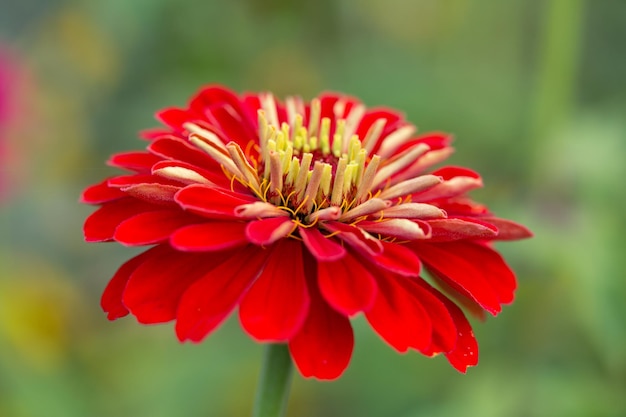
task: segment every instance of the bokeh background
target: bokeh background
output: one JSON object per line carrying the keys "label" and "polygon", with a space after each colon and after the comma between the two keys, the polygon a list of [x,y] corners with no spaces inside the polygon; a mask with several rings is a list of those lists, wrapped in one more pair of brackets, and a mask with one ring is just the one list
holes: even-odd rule
{"label": "bokeh background", "polygon": [[143,327],[129,318],[110,324],[99,309],[99,295],[118,265],[137,251],[112,244],[86,245],[82,240],[82,221],[93,209],[76,203],[81,189],[114,171],[103,164],[109,154],[143,147],[135,132],[154,125],[153,112],[168,105],[181,105],[203,83],[223,83],[239,91],[273,90],[277,95],[299,94],[308,99],[326,89],[355,94],[367,104],[401,108],[422,131],[439,130],[455,133],[457,152],[450,162],[468,166],[482,173],[487,186],[473,195],[500,215],[529,225],[537,235],[534,239],[499,246],[519,276],[517,300],[496,319],[473,323],[481,346],[481,364],[464,375],[457,374],[442,358],[428,359],[416,353],[398,355],[379,340],[361,317],[354,321],[357,342],[352,364],[341,380],[326,384],[295,376],[288,414],[292,417],[415,417],[422,416],[541,417],[626,417],[626,185],[626,2],[619,0],[445,0],[329,0],[307,1],[269,0],[202,1],[190,0],[0,0],[0,417],[91,417],[246,416],[250,412],[262,349],[246,337],[233,319],[200,345],[177,343],[171,325]]}

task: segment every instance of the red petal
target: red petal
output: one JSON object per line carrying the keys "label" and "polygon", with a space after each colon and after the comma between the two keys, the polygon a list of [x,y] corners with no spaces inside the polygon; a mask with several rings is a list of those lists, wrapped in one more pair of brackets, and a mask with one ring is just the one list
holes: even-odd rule
{"label": "red petal", "polygon": [[467,218],[449,218],[447,219],[425,220],[431,226],[431,237],[430,241],[443,242],[465,239],[495,239],[498,233],[497,228],[493,225],[477,219]]}
{"label": "red petal", "polygon": [[317,272],[314,258],[306,253],[305,258],[305,271],[311,302],[307,318],[301,329],[289,342],[289,348],[293,359],[301,374],[305,377],[314,377],[319,379],[330,380],[338,378],[348,366],[352,354],[354,343],[354,338],[350,320],[330,307],[324,300],[319,292],[316,281]]}
{"label": "red petal", "polygon": [[[135,270],[140,265],[148,258],[149,251],[140,254],[130,259],[120,266],[111,279],[104,290],[100,299],[100,305],[107,316],[108,320],[115,320],[128,315],[128,310],[122,301],[122,297],[130,276]],[[156,247],[151,250],[154,251]]]}
{"label": "red petal", "polygon": [[253,111],[243,104],[241,99],[231,91],[220,86],[212,85],[202,89],[190,102],[190,108],[200,114],[208,115],[209,112],[226,136],[231,140],[240,143],[246,142],[249,140],[256,140],[256,126],[257,112]]}
{"label": "red petal", "polygon": [[161,210],[142,213],[132,217],[122,222],[117,228],[114,234],[114,239],[119,242],[126,245],[145,245],[159,243],[167,239],[175,231],[181,227],[197,221],[199,219],[179,209],[177,210]]}
{"label": "red petal", "polygon": [[172,135],[171,129],[160,127],[144,129],[139,132],[139,137],[146,140],[153,140],[165,136]]}
{"label": "red petal", "polygon": [[99,242],[112,240],[117,227],[121,222],[133,216],[143,212],[155,210],[156,206],[131,197],[126,197],[110,202],[106,203],[87,218],[83,228],[85,240],[89,242]]}
{"label": "red petal", "polygon": [[173,128],[178,131],[184,130],[183,125],[184,123],[192,121],[194,119],[193,115],[189,112],[185,110],[177,108],[171,107],[172,108],[167,108],[160,111],[155,114],[156,118],[165,124]]}
{"label": "red petal", "polygon": [[245,233],[246,223],[240,222],[205,222],[207,223],[196,224],[184,227],[173,233],[170,239],[170,244],[177,249],[183,251],[218,251],[229,248],[246,245],[247,241]]}
{"label": "red petal", "polygon": [[445,181],[429,189],[412,195],[413,202],[426,202],[435,200],[461,196],[466,193],[472,190],[483,186],[481,177],[475,172],[466,168],[456,167],[445,167],[430,173],[433,175],[442,177]]}
{"label": "red petal", "polygon": [[337,237],[348,244],[359,252],[366,256],[374,256],[383,253],[383,246],[379,240],[368,234],[358,227],[340,222],[333,222],[329,221],[322,224],[323,227],[331,232],[340,232]]}
{"label": "red petal", "polygon": [[240,205],[251,203],[257,200],[253,197],[210,186],[202,185],[191,185],[181,189],[175,197],[175,201],[182,207],[194,213],[210,218],[222,219],[227,218],[236,219],[235,208]]}
{"label": "red petal", "polygon": [[159,156],[154,155],[147,152],[127,152],[116,154],[111,156],[107,162],[108,165],[141,173],[150,173],[151,167],[155,164],[162,160]]}
{"label": "red petal", "polygon": [[174,196],[184,184],[178,181],[171,180],[150,174],[136,174],[134,175],[120,176],[109,179],[108,183],[110,187],[118,187],[127,194],[140,199],[157,204],[172,205]]}
{"label": "red petal", "polygon": [[463,313],[461,309],[443,295],[432,288],[432,293],[440,299],[444,303],[456,325],[458,334],[456,346],[453,350],[445,355],[451,365],[460,372],[465,373],[468,367],[477,365],[479,356],[478,345],[474,335],[470,324]]}
{"label": "red petal", "polygon": [[335,262],[318,262],[318,284],[321,293],[329,304],[339,312],[346,316],[350,316],[358,312],[368,310],[372,305],[376,298],[377,288],[375,279],[362,264],[350,255],[348,255]]}
{"label": "red petal", "polygon": [[343,257],[346,253],[345,248],[341,245],[334,241],[334,239],[327,237],[314,227],[311,228],[299,227],[299,233],[306,247],[309,251],[318,261],[325,262],[335,261]]}
{"label": "red petal", "polygon": [[253,221],[248,223],[245,232],[247,239],[252,243],[259,245],[268,245],[276,241],[285,237],[294,230],[295,225],[289,217],[272,217]]}
{"label": "red petal", "polygon": [[403,116],[398,112],[394,110],[385,108],[372,108],[367,110],[358,127],[356,133],[360,139],[365,138],[368,131],[375,122],[379,119],[385,119],[386,123],[382,133],[377,143],[370,154],[375,154],[379,147],[381,139],[385,137],[401,123]]}
{"label": "red petal", "polygon": [[104,291],[101,298],[101,306],[104,312],[106,312],[108,320],[114,320],[126,316],[129,311],[123,303],[122,298],[125,289],[130,276],[142,263],[154,256],[158,256],[163,253],[163,248],[158,246],[138,255],[124,263],[117,271],[109,282]]}
{"label": "red petal", "polygon": [[493,315],[497,315],[501,310],[499,298],[496,292],[486,279],[476,263],[481,261],[466,257],[463,252],[455,252],[456,246],[450,246],[452,243],[413,243],[416,252],[427,267],[435,276],[443,280],[456,290],[475,301],[483,308]]}
{"label": "red petal", "polygon": [[479,174],[474,171],[464,167],[452,166],[448,166],[437,169],[430,174],[437,176],[441,176],[445,180],[449,180],[456,177],[469,177],[479,179],[481,178]]}
{"label": "red petal", "polygon": [[128,194],[145,201],[160,205],[175,206],[174,201],[175,194],[180,190],[180,187],[168,185],[156,184],[141,184],[139,185],[132,186],[122,189]]}
{"label": "red petal", "polygon": [[395,273],[406,276],[411,276],[415,277],[420,275],[421,265],[419,257],[410,249],[405,246],[398,244],[381,241],[383,248],[382,254],[373,257],[372,262],[381,267]]}
{"label": "red petal", "polygon": [[241,301],[239,309],[239,315],[242,326],[254,339],[265,341],[287,341],[300,329],[306,317],[309,307],[310,300],[307,289],[302,256],[302,243],[288,238],[277,243],[270,256],[261,275],[253,284]]}
{"label": "red petal", "polygon": [[235,306],[245,291],[261,271],[270,251],[261,249],[255,246],[249,246],[236,252],[223,263],[190,286],[183,296],[180,302],[177,316],[176,329],[177,335],[180,341],[188,340],[199,342],[222,323]]}
{"label": "red petal", "polygon": [[[212,182],[221,186],[230,186],[230,182],[226,176],[221,171],[218,173],[198,167],[194,165],[180,161],[162,161],[155,164],[152,168],[152,173],[161,177],[163,177],[159,170],[170,168],[182,168],[194,172]],[[183,180],[185,179],[179,179],[186,184],[191,184],[188,182]]]}
{"label": "red petal", "polygon": [[177,181],[168,179],[151,174],[133,174],[131,175],[125,175],[113,177],[108,180],[108,185],[111,187],[125,189],[132,186],[146,184],[155,184],[177,186],[185,185]]}
{"label": "red petal", "polygon": [[220,166],[207,154],[195,147],[185,140],[172,136],[158,139],[148,145],[148,150],[152,153],[168,160],[175,160],[184,162],[216,172],[220,172]]}
{"label": "red petal", "polygon": [[432,342],[428,349],[422,351],[422,353],[431,356],[438,353],[449,352],[455,347],[457,340],[457,329],[455,323],[447,309],[445,304],[434,294],[434,289],[419,277],[418,279],[402,279],[398,281],[405,289],[415,297],[429,315],[433,327]]}
{"label": "red petal", "polygon": [[430,317],[418,299],[405,289],[399,282],[408,278],[387,273],[376,275],[378,287],[378,295],[373,306],[365,315],[372,328],[391,346],[400,352],[405,352],[410,348],[425,350],[431,345],[433,329]]}
{"label": "red petal", "polygon": [[224,108],[215,108],[207,112],[217,124],[223,135],[231,141],[238,143],[243,149],[250,141],[257,143],[258,141],[256,133],[248,123],[246,123],[246,117],[243,115],[237,114],[233,107],[228,106]]}
{"label": "red petal", "polygon": [[117,188],[112,188],[108,186],[108,179],[105,180],[97,184],[92,185],[86,188],[81,195],[80,200],[81,203],[92,204],[100,204],[118,199],[127,195],[125,193]]}
{"label": "red petal", "polygon": [[498,228],[498,233],[494,240],[515,240],[533,237],[533,233],[529,229],[522,225],[510,220],[490,217],[488,218],[482,218],[483,221],[493,225]]}
{"label": "red petal", "polygon": [[183,293],[196,281],[212,269],[216,267],[223,261],[225,253],[218,253],[200,257],[194,254],[181,253],[170,249],[159,256],[153,256],[136,269],[131,276],[124,292],[123,302],[140,323],[149,324],[166,322],[175,319],[178,306]]}
{"label": "red petal", "polygon": [[470,216],[479,216],[488,215],[489,213],[487,206],[475,202],[469,198],[464,196],[439,200],[430,202],[442,209],[447,213],[449,217],[460,217],[464,218]]}
{"label": "red petal", "polygon": [[483,277],[496,292],[498,296],[500,303],[507,304],[512,302],[514,298],[514,292],[517,286],[515,275],[498,252],[484,245],[471,242],[451,242],[446,245],[447,250],[461,255],[466,259],[471,259],[474,264],[477,265]]}
{"label": "red petal", "polygon": [[420,136],[419,136],[405,143],[398,148],[394,153],[398,154],[405,150],[414,146],[421,143],[428,145],[431,150],[436,150],[441,149],[450,145],[452,141],[451,135],[441,132],[430,132]]}

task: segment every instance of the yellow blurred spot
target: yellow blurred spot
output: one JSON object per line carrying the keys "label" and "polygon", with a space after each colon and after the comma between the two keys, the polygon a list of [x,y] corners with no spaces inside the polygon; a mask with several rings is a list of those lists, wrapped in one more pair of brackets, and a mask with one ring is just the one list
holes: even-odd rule
{"label": "yellow blurred spot", "polygon": [[52,36],[56,37],[69,62],[69,66],[79,70],[83,74],[94,81],[101,82],[112,81],[117,78],[119,67],[119,61],[116,52],[108,38],[97,27],[95,22],[91,21],[91,17],[74,9],[65,9],[53,24],[53,32]]}
{"label": "yellow blurred spot", "polygon": [[8,346],[15,351],[16,356],[35,369],[45,370],[58,367],[64,360],[71,342],[70,333],[82,309],[79,296],[65,277],[48,264],[29,259],[25,262],[13,261],[11,266],[2,269],[0,278],[0,337],[8,342]]}

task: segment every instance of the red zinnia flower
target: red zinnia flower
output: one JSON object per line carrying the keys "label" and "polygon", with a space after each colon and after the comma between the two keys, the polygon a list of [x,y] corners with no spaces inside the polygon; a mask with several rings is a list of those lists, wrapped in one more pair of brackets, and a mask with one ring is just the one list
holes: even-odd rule
{"label": "red zinnia flower", "polygon": [[415,128],[398,113],[385,108],[368,109],[354,97],[327,93],[307,103],[297,97],[288,97],[283,104],[268,93],[237,95],[217,85],[202,89],[184,109],[167,108],[156,115],[168,127],[143,133],[148,142],[147,151],[115,154],[108,163],[131,172],[86,188],[81,201],[102,206],[87,219],[83,230],[88,242],[115,240],[125,245],[156,245],[122,265],[103,292],[102,306],[112,320],[132,313],[140,323],[159,323],[175,320],[178,339],[197,342],[205,338],[238,306],[241,326],[255,341],[288,343],[293,359],[303,376],[333,380],[346,369],[354,346],[350,317],[362,311],[374,330],[390,345],[401,353],[413,348],[428,356],[443,353],[452,365],[461,372],[476,364],[478,352],[473,332],[460,307],[421,277],[422,265],[447,294],[471,309],[496,315],[504,304],[512,302],[516,283],[513,273],[488,242],[528,237],[531,233],[521,225],[491,216],[487,209],[464,196],[469,191],[482,185],[479,174],[462,167],[444,167],[424,175],[425,171],[451,155],[450,136],[437,132],[415,137]]}

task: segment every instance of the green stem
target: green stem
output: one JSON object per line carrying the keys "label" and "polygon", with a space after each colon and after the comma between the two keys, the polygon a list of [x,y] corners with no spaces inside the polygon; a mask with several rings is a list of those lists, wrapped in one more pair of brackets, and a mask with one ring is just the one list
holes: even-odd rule
{"label": "green stem", "polygon": [[255,400],[254,408],[252,417],[280,417],[284,416],[288,397],[293,367],[287,344],[268,344],[265,348],[263,363]]}

